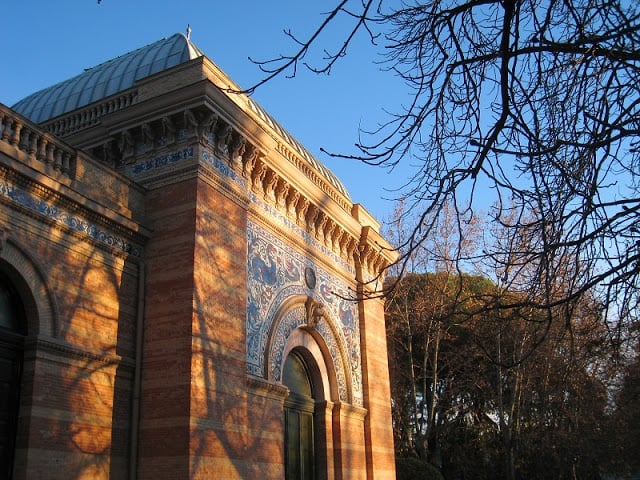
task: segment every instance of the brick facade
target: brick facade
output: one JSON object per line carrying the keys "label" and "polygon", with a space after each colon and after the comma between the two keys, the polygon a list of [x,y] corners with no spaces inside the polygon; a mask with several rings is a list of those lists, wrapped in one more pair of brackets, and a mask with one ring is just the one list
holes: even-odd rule
{"label": "brick facade", "polygon": [[317,479],[394,479],[395,475],[383,305],[380,299],[344,298],[363,289],[360,282],[373,278],[392,260],[375,222],[362,206],[352,203],[342,184],[249,98],[226,91],[233,83],[207,57],[199,56],[138,82],[113,97],[77,109],[39,125],[0,104],[0,278],[17,291],[24,310],[25,332],[0,333],[0,347],[20,353],[19,400],[12,474],[14,479],[205,479],[285,479],[287,465],[284,407],[290,392],[281,379],[285,359],[294,352],[304,360],[313,389],[314,465]]}

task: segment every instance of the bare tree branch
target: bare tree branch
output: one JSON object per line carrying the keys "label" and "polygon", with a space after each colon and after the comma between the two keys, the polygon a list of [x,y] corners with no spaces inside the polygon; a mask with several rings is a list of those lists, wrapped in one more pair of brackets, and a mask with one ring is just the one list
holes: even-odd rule
{"label": "bare tree branch", "polygon": [[[274,68],[265,70],[269,75],[248,92],[279,74],[294,73],[311,49],[319,49],[320,36],[341,13],[351,20],[337,51],[306,67],[316,72],[327,72],[344,56],[357,31],[365,31],[385,55],[382,67],[397,74],[411,94],[411,100],[388,114],[386,122],[362,133],[356,154],[329,154],[387,168],[410,162],[416,166],[414,175],[401,193],[407,209],[416,213],[417,225],[401,245],[403,263],[435,233],[443,204],[453,200],[457,214],[468,218],[478,206],[488,208],[487,197],[493,194],[490,215],[512,241],[493,245],[474,258],[459,257],[460,264],[488,265],[500,258],[518,262],[512,268],[523,276],[512,284],[527,295],[517,297],[534,308],[557,308],[595,290],[610,316],[626,322],[635,320],[640,302],[640,229],[640,13],[637,3],[619,0],[409,0],[397,3],[346,0],[338,3],[307,41],[300,41],[294,54],[273,59]],[[560,293],[558,283],[567,287]]]}

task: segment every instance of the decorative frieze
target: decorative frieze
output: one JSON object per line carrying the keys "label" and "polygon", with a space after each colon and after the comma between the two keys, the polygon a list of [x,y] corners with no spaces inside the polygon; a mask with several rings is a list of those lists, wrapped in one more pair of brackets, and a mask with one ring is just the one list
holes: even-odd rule
{"label": "decorative frieze", "polygon": [[146,161],[141,161],[136,163],[130,167],[130,173],[132,176],[136,176],[142,173],[161,168],[167,165],[175,163],[185,159],[194,158],[194,147],[187,147],[189,148],[180,149],[151,159]]}
{"label": "decorative frieze", "polygon": [[[270,166],[267,155],[218,113],[208,108],[198,107],[148,120],[138,125],[116,132],[101,145],[94,147],[92,153],[110,166],[120,169],[126,168],[129,175],[135,177],[146,176],[171,164],[194,157],[197,148],[201,153],[201,159],[229,178],[250,191],[269,210],[274,210],[292,220],[315,241],[344,261],[352,265],[356,246],[359,241],[359,232],[350,233],[321,206],[311,201],[287,178]],[[333,192],[332,197],[349,213],[351,206],[346,204],[344,195],[339,195],[327,185],[322,172],[317,171],[309,160],[295,159],[296,153],[277,142],[276,149],[288,159],[327,194]],[[368,258],[374,254],[367,250],[358,253],[364,255],[360,264],[369,269],[376,269],[385,263],[379,258]],[[380,271],[370,270],[365,276],[376,276]]]}
{"label": "decorative frieze", "polygon": [[35,214],[55,223],[87,236],[96,242],[121,251],[132,256],[138,257],[142,256],[142,247],[133,243],[121,236],[104,228],[77,212],[72,212],[48,199],[30,192],[6,179],[0,179],[0,197],[15,203]]}

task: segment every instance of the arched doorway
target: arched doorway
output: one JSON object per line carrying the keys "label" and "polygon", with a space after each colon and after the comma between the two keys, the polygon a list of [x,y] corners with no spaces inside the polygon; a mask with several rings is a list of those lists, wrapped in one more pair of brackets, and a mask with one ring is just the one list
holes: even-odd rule
{"label": "arched doorway", "polygon": [[283,384],[289,388],[289,395],[284,403],[285,423],[285,476],[287,480],[316,480],[316,437],[314,417],[315,402],[313,385],[307,364],[301,354],[294,349],[287,356],[283,370],[282,379]]}
{"label": "arched doorway", "polygon": [[13,461],[14,457],[19,403],[19,394],[22,371],[24,340],[26,333],[25,309],[21,299],[14,285],[6,275],[0,271],[0,478],[12,478]]}

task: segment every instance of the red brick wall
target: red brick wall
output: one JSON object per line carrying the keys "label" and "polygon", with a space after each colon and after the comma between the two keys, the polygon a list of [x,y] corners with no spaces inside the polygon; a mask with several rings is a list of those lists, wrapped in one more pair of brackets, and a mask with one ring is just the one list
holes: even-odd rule
{"label": "red brick wall", "polygon": [[252,442],[246,424],[250,414],[247,404],[245,354],[246,276],[246,210],[205,181],[199,181],[197,188],[197,207],[194,261],[194,308],[192,322],[193,333],[191,367],[190,478],[242,478],[245,458],[251,455]]}
{"label": "red brick wall", "polygon": [[191,337],[194,288],[193,267],[195,229],[196,179],[190,179],[150,191],[147,198],[147,214],[153,234],[146,248],[146,274],[143,360],[139,444],[139,479],[188,479],[189,469],[189,425],[191,366]]}
{"label": "red brick wall", "polygon": [[368,479],[375,480],[383,479],[388,480],[395,480],[395,461],[391,412],[391,400],[383,302],[376,299],[365,300],[361,305],[365,313],[364,319],[361,323],[364,393],[365,406],[368,411],[365,421],[365,436],[367,444],[367,465]]}

